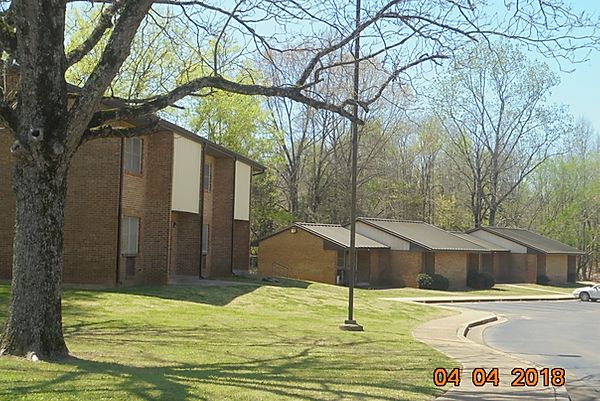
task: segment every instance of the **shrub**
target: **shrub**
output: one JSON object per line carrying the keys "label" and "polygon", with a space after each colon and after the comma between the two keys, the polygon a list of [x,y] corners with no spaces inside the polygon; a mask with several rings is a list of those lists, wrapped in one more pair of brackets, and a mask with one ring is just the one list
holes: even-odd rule
{"label": "shrub", "polygon": [[443,275],[437,274],[433,274],[431,275],[432,283],[431,288],[437,290],[447,290],[449,287],[449,280],[445,277]]}
{"label": "shrub", "polygon": [[550,280],[548,276],[544,274],[541,274],[537,276],[536,283],[542,285],[547,285],[549,284]]}
{"label": "shrub", "polygon": [[472,288],[477,289],[491,289],[495,285],[495,281],[494,277],[486,273],[480,273],[476,271],[470,271],[467,276],[467,285]]}
{"label": "shrub", "polygon": [[420,273],[419,275],[418,273],[416,280],[418,288],[423,289],[431,289],[433,281],[431,276],[428,274],[424,273]]}

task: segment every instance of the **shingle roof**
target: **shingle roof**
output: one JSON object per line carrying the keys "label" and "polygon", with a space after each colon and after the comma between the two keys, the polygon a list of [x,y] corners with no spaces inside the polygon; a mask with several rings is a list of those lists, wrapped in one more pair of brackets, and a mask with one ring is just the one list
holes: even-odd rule
{"label": "shingle roof", "polygon": [[[583,254],[584,252],[555,240],[538,234],[525,229],[517,228],[489,227],[479,227],[481,229],[538,251],[548,254]],[[470,233],[478,229],[469,230]]]}
{"label": "shingle roof", "polygon": [[487,249],[493,252],[509,252],[509,249],[503,248],[497,244],[481,239],[469,234],[465,233],[457,233],[453,232],[453,234]]}
{"label": "shingle roof", "polygon": [[404,240],[410,242],[428,250],[435,251],[454,251],[477,252],[489,252],[489,250],[472,242],[446,231],[429,224],[419,221],[398,220],[371,218],[361,217],[356,220],[361,221]]}
{"label": "shingle roof", "polygon": [[[345,248],[350,248],[350,230],[340,225],[313,223],[295,223],[294,225],[336,244]],[[357,233],[355,239],[355,245],[357,249],[374,249],[381,248],[386,249],[390,247],[380,243]]]}

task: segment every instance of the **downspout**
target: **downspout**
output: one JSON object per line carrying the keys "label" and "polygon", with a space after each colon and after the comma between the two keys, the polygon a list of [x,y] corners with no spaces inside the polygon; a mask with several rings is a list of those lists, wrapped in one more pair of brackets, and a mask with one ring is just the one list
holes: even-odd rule
{"label": "downspout", "polygon": [[[202,144],[201,161],[200,195],[199,197],[200,207],[199,205],[200,223],[200,247],[199,268],[198,275],[199,279],[202,279],[202,270],[204,266],[203,260],[204,252],[203,250],[204,236],[203,228],[204,224],[204,208],[205,190],[204,186],[205,172],[205,164],[206,148],[206,144]],[[208,254],[208,248],[207,251]]]}
{"label": "downspout", "polygon": [[233,275],[234,259],[234,247],[235,215],[235,199],[236,179],[237,157],[235,157],[234,160],[233,174],[232,197],[232,202],[231,215],[232,219],[231,234],[231,239],[230,266],[230,270]]}
{"label": "downspout", "polygon": [[125,139],[121,137],[120,146],[119,178],[118,200],[117,211],[117,242],[115,264],[115,285],[118,286],[120,285],[120,271],[119,267],[120,265],[121,243],[122,219],[122,207],[123,185],[124,149],[124,143]]}

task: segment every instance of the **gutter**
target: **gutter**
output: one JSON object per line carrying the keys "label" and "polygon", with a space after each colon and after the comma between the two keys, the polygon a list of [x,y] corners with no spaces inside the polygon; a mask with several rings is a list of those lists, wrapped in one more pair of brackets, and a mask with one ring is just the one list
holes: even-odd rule
{"label": "gutter", "polygon": [[233,168],[232,203],[231,212],[232,222],[231,226],[230,259],[230,270],[233,275],[234,259],[234,242],[235,234],[234,236],[235,226],[235,203],[236,199],[235,198],[237,163],[238,159],[236,155],[233,162]]}
{"label": "gutter", "polygon": [[120,146],[119,178],[118,202],[117,209],[117,244],[116,248],[115,269],[115,286],[120,286],[120,268],[119,270],[120,262],[121,247],[122,215],[123,180],[124,152],[124,143],[125,139],[121,137]]}
{"label": "gutter", "polygon": [[[204,227],[204,212],[205,190],[204,185],[205,173],[205,169],[206,145],[202,144],[201,163],[200,194],[200,211],[199,209],[200,217],[200,247],[199,268],[198,275],[199,279],[202,279],[202,270],[204,266],[203,259],[204,253],[203,249],[204,235],[203,225]],[[208,248],[207,251],[208,254]]]}

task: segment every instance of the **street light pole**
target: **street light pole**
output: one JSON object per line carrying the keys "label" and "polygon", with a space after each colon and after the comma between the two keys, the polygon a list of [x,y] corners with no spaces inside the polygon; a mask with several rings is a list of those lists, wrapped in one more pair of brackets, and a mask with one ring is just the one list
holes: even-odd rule
{"label": "street light pole", "polygon": [[356,322],[353,315],[354,291],[357,263],[356,242],[355,244],[356,231],[357,187],[357,168],[358,146],[358,125],[357,121],[358,117],[359,81],[360,45],[360,34],[358,31],[360,25],[361,7],[361,0],[356,0],[356,17],[355,24],[357,33],[354,43],[354,56],[353,99],[354,100],[353,111],[354,119],[351,126],[352,141],[351,174],[351,196],[350,227],[350,276],[349,287],[348,310],[348,318],[340,325],[340,329],[351,331],[363,331],[363,327]]}

